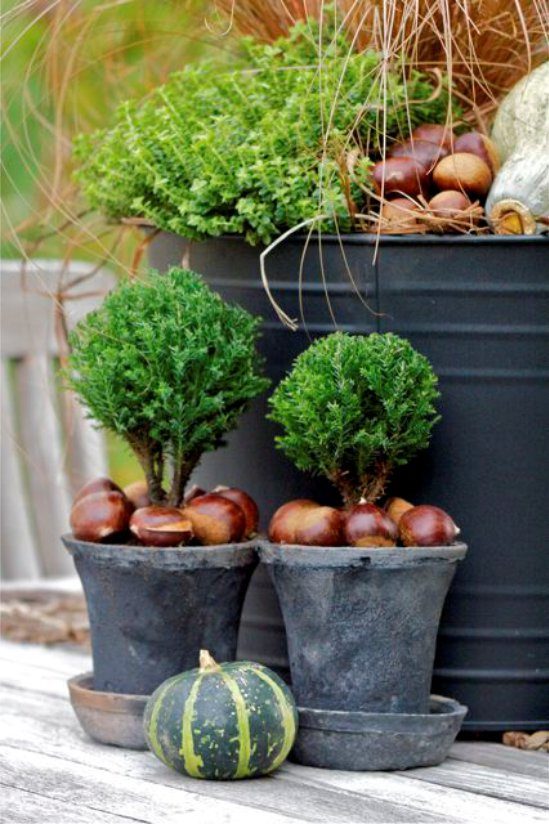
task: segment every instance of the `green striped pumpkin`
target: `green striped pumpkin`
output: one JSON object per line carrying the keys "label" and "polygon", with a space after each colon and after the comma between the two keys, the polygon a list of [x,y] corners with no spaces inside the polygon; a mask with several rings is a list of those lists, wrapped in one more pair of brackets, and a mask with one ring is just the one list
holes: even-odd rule
{"label": "green striped pumpkin", "polygon": [[200,667],[168,679],[149,697],[144,714],[144,729],[148,746],[157,757],[174,770],[193,777],[211,779],[239,779],[269,773],[282,764],[294,743],[297,727],[297,710],[290,690],[274,672],[259,664],[240,661],[218,665],[204,649],[200,654]]}

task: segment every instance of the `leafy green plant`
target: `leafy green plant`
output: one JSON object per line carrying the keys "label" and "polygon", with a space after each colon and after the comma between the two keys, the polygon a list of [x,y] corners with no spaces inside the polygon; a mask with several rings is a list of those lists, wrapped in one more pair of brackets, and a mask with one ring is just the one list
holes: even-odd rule
{"label": "leafy green plant", "polygon": [[393,334],[372,334],[368,336],[352,336],[338,332],[316,341],[296,359],[292,370],[276,389],[270,400],[272,410],[269,417],[283,427],[285,433],[276,438],[277,444],[301,470],[324,475],[335,484],[347,505],[363,499],[374,501],[382,495],[393,468],[407,463],[416,452],[428,445],[432,428],[439,418],[433,405],[438,396],[437,379],[427,359],[412,348],[409,342]]}
{"label": "leafy green plant", "polygon": [[[122,436],[135,453],[144,470],[153,503],[166,501],[175,506],[182,502],[186,482],[203,453],[220,447],[224,434],[234,427],[251,400],[269,385],[260,373],[261,360],[255,348],[260,320],[239,307],[228,305],[194,273],[188,270],[172,268],[165,276],[154,273],[145,281],[124,282],[108,295],[101,307],[81,321],[70,335],[71,353],[66,374],[68,383],[77,393],[93,418],[102,426]],[[164,493],[163,480],[168,464],[171,477],[169,494]]]}
{"label": "leafy green plant", "polygon": [[[444,122],[448,112],[448,98],[443,85],[437,88],[424,74],[402,68],[384,75],[380,56],[376,52],[353,53],[347,38],[325,22],[320,36],[317,22],[297,23],[287,36],[267,45],[243,37],[234,69],[228,70],[211,61],[189,66],[174,75],[143,102],[128,102],[119,108],[112,128],[81,137],[76,143],[77,177],[90,204],[115,219],[134,216],[151,220],[156,226],[195,239],[227,233],[243,233],[250,242],[270,242],[283,229],[325,214],[324,228],[351,229],[353,208],[364,198],[361,187],[369,172],[368,153],[378,153],[385,140],[405,134],[419,122]],[[350,176],[348,158],[355,149],[364,155]]]}

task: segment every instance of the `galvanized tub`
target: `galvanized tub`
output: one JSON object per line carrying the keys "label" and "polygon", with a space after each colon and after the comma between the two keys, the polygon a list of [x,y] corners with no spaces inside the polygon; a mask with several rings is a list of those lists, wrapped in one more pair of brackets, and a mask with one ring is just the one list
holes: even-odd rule
{"label": "galvanized tub", "polygon": [[[306,323],[295,333],[283,327],[274,315],[259,276],[259,247],[251,247],[240,237],[227,237],[195,243],[162,232],[150,244],[150,261],[159,271],[183,262],[201,273],[224,297],[264,316],[262,348],[270,377],[276,384],[311,339],[335,329],[326,299],[328,294],[337,326],[349,332],[394,331],[406,337],[430,359],[440,379],[442,421],[436,429],[430,449],[396,475],[393,491],[418,503],[435,503],[452,513],[475,552],[456,574],[442,618],[433,686],[436,692],[454,696],[471,709],[463,727],[473,730],[540,729],[549,723],[547,696],[549,678],[549,566],[546,561],[546,462],[549,451],[549,428],[546,423],[549,406],[549,240],[543,237],[383,236],[375,259],[376,239],[366,235],[312,237],[306,253],[304,237],[289,237],[267,257],[267,270],[275,297],[290,315],[300,319],[300,292]],[[229,448],[206,455],[193,480],[206,487],[223,481],[246,488],[259,502],[265,526],[272,511],[292,497],[315,497],[325,503],[338,503],[331,488],[300,473],[272,446],[276,427],[265,419],[266,400],[259,399],[229,438]],[[287,663],[281,615],[268,577],[260,567],[254,576],[243,612],[240,655],[282,670]],[[303,255],[303,283],[297,279]]]}

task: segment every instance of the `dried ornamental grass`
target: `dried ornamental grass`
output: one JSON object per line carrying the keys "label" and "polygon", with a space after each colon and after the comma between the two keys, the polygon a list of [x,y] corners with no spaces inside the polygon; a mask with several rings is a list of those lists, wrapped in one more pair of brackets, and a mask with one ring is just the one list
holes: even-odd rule
{"label": "dried ornamental grass", "polygon": [[[358,50],[373,49],[385,55],[387,67],[393,61],[424,71],[438,70],[449,74],[451,91],[463,104],[469,119],[484,125],[485,119],[505,93],[525,74],[546,57],[549,28],[549,7],[546,0],[473,0],[463,3],[453,0],[338,0],[336,7],[341,27],[347,31],[352,47]],[[329,5],[322,0],[216,0],[215,6],[235,30],[269,42],[286,33],[296,20],[309,18],[323,21]]]}

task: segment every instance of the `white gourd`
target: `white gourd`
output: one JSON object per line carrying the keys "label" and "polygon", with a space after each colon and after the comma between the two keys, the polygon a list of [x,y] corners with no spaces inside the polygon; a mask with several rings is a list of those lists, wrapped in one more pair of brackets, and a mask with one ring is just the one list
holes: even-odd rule
{"label": "white gourd", "polygon": [[[528,234],[548,229],[546,225],[535,220],[549,215],[549,61],[540,66],[516,84],[500,105],[492,131],[492,139],[500,152],[503,163],[492,185],[486,203],[486,212],[495,230]],[[504,222],[506,228],[497,225],[506,214],[510,218]]]}

